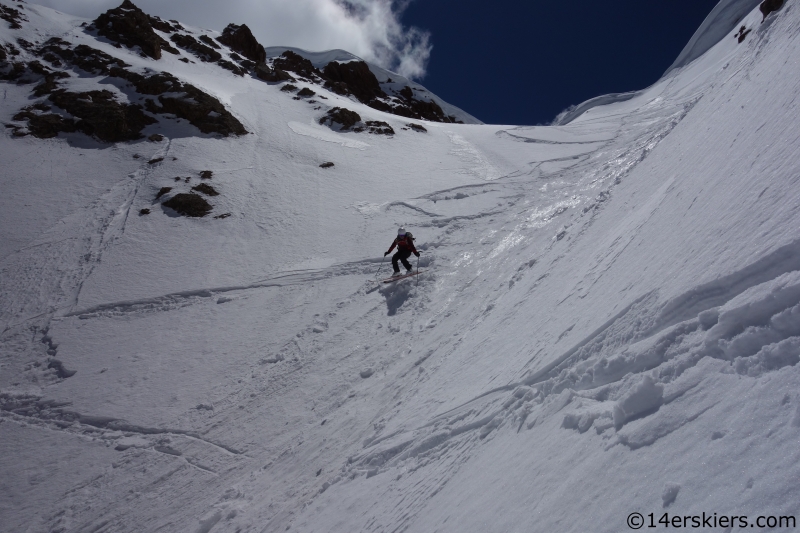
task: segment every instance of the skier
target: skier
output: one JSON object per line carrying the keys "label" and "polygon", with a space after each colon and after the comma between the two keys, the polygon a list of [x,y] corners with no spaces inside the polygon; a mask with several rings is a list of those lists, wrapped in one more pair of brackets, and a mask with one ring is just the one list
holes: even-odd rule
{"label": "skier", "polygon": [[413,240],[413,235],[405,230],[402,226],[398,231],[398,235],[387,252],[384,255],[385,258],[397,245],[398,251],[392,256],[392,261],[394,272],[393,277],[400,275],[400,269],[397,261],[401,261],[409,274],[413,272],[413,267],[407,260],[412,253],[418,257],[421,255],[416,249]]}

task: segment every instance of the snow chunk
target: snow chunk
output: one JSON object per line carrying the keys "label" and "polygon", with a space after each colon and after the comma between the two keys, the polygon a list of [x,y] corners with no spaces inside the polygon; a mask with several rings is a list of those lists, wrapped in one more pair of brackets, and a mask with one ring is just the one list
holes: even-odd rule
{"label": "snow chunk", "polygon": [[657,384],[651,376],[647,375],[637,385],[617,402],[613,409],[613,419],[617,430],[621,429],[625,422],[635,417],[658,409],[663,403],[663,385]]}

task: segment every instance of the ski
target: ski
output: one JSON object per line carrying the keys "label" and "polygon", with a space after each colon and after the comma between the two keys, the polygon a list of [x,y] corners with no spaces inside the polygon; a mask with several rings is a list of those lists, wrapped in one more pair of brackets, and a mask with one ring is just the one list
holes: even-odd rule
{"label": "ski", "polygon": [[389,279],[382,280],[383,283],[389,283],[400,280],[415,276],[423,272],[425,272],[425,270],[417,270],[417,271],[407,274],[400,276],[396,276],[388,278]]}

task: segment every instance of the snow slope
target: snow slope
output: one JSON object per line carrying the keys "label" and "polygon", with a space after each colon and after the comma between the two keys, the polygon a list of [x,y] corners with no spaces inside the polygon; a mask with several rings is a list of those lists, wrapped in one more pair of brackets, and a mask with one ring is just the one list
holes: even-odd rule
{"label": "snow slope", "polygon": [[[395,136],[335,132],[317,123],[321,111],[258,80],[234,77],[215,67],[164,58],[160,65],[222,99],[252,135],[219,140],[175,125],[150,126],[168,139],[104,145],[74,133],[47,140],[0,135],[3,245],[0,267],[0,531],[184,532],[361,531],[624,531],[628,514],[794,516],[798,514],[800,299],[798,72],[800,13],[792,0],[762,23],[757,8],[741,21],[753,30],[742,44],[728,37],[685,66],[626,101],[591,108],[566,125],[542,127],[424,123],[427,133],[404,129],[406,121],[313,87],[330,102],[393,125]],[[203,169],[214,170],[214,213],[232,213],[224,220],[176,217],[152,199],[163,185],[188,189]],[[390,271],[382,257],[400,223],[416,235],[425,275],[395,284],[374,283]],[[5,42],[27,30],[82,42],[81,21],[26,3],[24,11],[36,29],[1,30]],[[30,87],[5,84],[4,122],[29,100]],[[96,41],[94,45],[136,66],[154,62]]]}
{"label": "snow slope", "polygon": [[[720,0],[698,29],[673,63],[661,78],[666,77],[675,70],[684,67],[704,54],[721,41],[730,36],[735,29],[739,27],[745,17],[760,4],[762,0]],[[555,122],[560,125],[568,124],[573,120],[591,108],[626,101],[634,97],[644,91],[635,91],[626,93],[615,93],[599,96],[588,100],[567,110],[557,117]]]}

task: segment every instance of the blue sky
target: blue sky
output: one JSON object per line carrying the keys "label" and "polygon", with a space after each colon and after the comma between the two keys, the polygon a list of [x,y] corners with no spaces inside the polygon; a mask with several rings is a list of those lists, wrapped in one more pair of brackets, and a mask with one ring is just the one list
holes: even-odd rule
{"label": "blue sky", "polygon": [[488,123],[521,124],[530,125],[550,122],[563,109],[598,95],[645,88],[656,81],[671,64],[718,0],[603,0],[574,0],[570,2],[497,0],[490,3],[472,0],[415,0],[402,15],[402,23],[429,31],[432,48],[423,84],[439,96]]}

